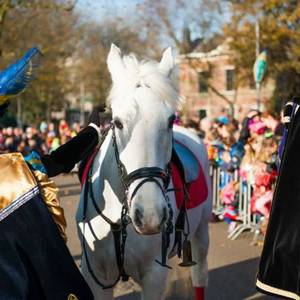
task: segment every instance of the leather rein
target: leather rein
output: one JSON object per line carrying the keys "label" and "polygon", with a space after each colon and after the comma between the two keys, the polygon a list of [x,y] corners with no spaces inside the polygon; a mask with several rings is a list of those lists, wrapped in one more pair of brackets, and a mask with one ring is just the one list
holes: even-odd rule
{"label": "leather rein", "polygon": [[[92,161],[84,188],[84,202],[83,225],[83,233],[82,238],[83,252],[86,262],[88,271],[96,283],[104,289],[112,288],[117,284],[120,279],[127,281],[129,277],[126,273],[124,267],[125,246],[127,235],[127,225],[131,223],[130,215],[128,215],[131,203],[132,200],[140,188],[147,182],[153,182],[160,188],[169,208],[169,216],[162,234],[162,262],[157,261],[160,265],[167,267],[166,262],[166,250],[169,245],[169,235],[173,230],[172,223],[173,213],[167,194],[171,176],[171,170],[170,163],[168,163],[165,169],[157,167],[143,167],[128,173],[125,166],[120,159],[120,155],[117,143],[115,124],[111,122],[110,126],[105,132],[98,147],[99,150],[110,130],[112,131],[112,144],[114,149],[115,157],[121,182],[123,187],[124,193],[122,201],[122,206],[120,222],[116,223],[103,214],[102,210],[99,207],[95,198],[92,186],[93,162]],[[89,195],[96,211],[111,227],[114,239],[116,261],[118,266],[119,274],[115,282],[109,285],[105,285],[99,281],[92,268],[87,256],[85,236],[84,237],[85,227],[85,223],[87,223],[91,229],[91,224],[86,219],[86,215]],[[129,189],[132,183],[139,179],[143,179],[136,185],[128,201],[128,197]]]}

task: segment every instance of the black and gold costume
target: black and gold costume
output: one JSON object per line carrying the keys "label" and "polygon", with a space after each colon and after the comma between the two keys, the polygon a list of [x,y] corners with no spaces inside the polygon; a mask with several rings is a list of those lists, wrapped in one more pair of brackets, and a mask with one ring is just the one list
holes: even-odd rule
{"label": "black and gold costume", "polygon": [[96,146],[99,140],[98,132],[94,126],[89,126],[84,129],[74,138],[51,154],[40,158],[36,154],[25,161],[22,155],[18,153],[5,154],[0,156],[0,252],[0,299],[28,299],[32,300],[49,299],[75,299],[81,299],[88,300],[93,298],[89,288],[85,282],[73,260],[65,244],[66,238],[65,231],[66,223],[63,211],[59,204],[57,188],[53,181],[49,179],[48,174],[55,176],[62,172],[68,172]]}
{"label": "black and gold costume", "polygon": [[[63,211],[59,204],[57,186],[48,178],[72,170],[76,163],[86,158],[99,142],[99,127],[100,123],[99,114],[103,109],[99,106],[90,117],[90,124],[71,140],[50,154],[40,157],[38,153],[34,152],[24,159],[20,153],[14,153],[0,155],[0,300],[88,300],[93,299],[93,295],[77,267],[65,243],[66,239],[65,231],[66,223]],[[0,73],[0,117],[4,114],[9,104],[10,97],[22,93],[32,78],[42,53],[36,48],[32,48],[18,61],[10,66]]]}
{"label": "black and gold costume", "polygon": [[[2,208],[0,212],[0,294],[0,299],[6,300],[23,299],[37,300],[46,299],[93,299],[92,294],[74,262],[46,205],[43,195],[44,191],[21,155],[17,153],[0,155],[0,168],[5,172],[0,172],[0,191]],[[42,179],[48,189],[52,190],[51,183],[47,184],[47,178]],[[61,223],[63,229],[65,224]]]}

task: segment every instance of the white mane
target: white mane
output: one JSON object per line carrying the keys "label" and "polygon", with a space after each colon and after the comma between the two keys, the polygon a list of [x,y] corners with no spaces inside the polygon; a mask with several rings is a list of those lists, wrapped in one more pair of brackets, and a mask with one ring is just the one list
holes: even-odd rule
{"label": "white mane", "polygon": [[122,59],[123,69],[119,71],[125,74],[119,74],[121,75],[117,81],[113,80],[113,84],[108,98],[107,105],[109,107],[117,106],[122,103],[124,105],[129,109],[134,103],[134,91],[140,87],[149,87],[157,96],[157,97],[163,101],[175,111],[178,107],[180,100],[178,92],[170,76],[166,76],[162,70],[160,70],[158,63],[153,61],[138,61],[134,53],[120,58]]}

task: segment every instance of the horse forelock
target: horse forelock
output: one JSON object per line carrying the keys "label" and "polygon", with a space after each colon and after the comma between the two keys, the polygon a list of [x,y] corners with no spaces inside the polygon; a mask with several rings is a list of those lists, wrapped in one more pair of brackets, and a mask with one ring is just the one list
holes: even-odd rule
{"label": "horse forelock", "polygon": [[178,107],[181,101],[179,94],[171,77],[167,76],[160,71],[158,63],[150,60],[143,60],[139,61],[133,53],[129,55],[123,56],[124,74],[121,74],[119,82],[113,82],[107,101],[107,106],[112,108],[113,112],[115,107],[125,107],[129,114],[136,105],[134,97],[134,91],[140,87],[146,87],[151,89],[156,94],[158,98],[169,106],[175,111]]}

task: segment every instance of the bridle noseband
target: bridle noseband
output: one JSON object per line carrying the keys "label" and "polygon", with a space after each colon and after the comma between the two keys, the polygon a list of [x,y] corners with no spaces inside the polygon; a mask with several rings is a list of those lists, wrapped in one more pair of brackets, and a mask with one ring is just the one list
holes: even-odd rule
{"label": "bridle noseband", "polygon": [[[157,167],[144,167],[133,171],[128,174],[125,166],[120,159],[119,149],[118,148],[115,129],[115,124],[112,122],[110,126],[112,133],[112,138],[115,155],[116,160],[121,180],[125,192],[124,199],[124,203],[129,208],[131,201],[134,197],[143,184],[147,182],[154,182],[160,189],[166,199],[166,191],[168,186],[170,182],[171,174],[171,170],[170,163],[168,163],[165,169]],[[139,182],[133,191],[130,198],[128,203],[128,194],[129,188],[132,183],[139,179],[144,179]],[[158,179],[162,179],[163,185],[162,185]]]}

